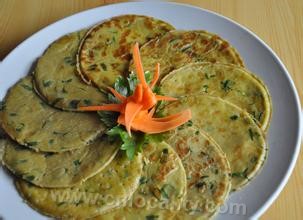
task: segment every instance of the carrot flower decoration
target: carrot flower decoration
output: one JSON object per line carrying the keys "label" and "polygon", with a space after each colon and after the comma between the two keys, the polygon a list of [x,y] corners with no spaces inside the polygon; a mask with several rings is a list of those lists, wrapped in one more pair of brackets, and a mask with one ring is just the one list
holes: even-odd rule
{"label": "carrot flower decoration", "polygon": [[146,81],[140,55],[138,43],[136,43],[133,48],[133,56],[137,77],[139,80],[132,95],[127,97],[120,94],[114,88],[109,87],[110,92],[121,102],[118,104],[107,104],[99,106],[90,106],[80,107],[80,110],[85,111],[114,111],[120,113],[116,123],[124,125],[129,135],[131,135],[131,130],[140,131],[148,134],[161,133],[175,128],[185,123],[191,119],[191,111],[188,109],[176,114],[161,118],[152,118],[155,111],[155,107],[158,101],[173,101],[177,100],[176,98],[158,95],[154,93],[152,89],[156,84],[159,78],[160,72],[160,67],[159,62],[156,66],[152,81],[148,84]]}

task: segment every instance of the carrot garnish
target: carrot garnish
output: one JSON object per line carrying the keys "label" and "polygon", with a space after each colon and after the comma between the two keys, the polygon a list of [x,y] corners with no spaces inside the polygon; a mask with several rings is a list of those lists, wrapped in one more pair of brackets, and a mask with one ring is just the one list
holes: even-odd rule
{"label": "carrot garnish", "polygon": [[183,114],[185,114],[184,111],[183,112],[175,113],[177,114],[170,115],[166,117],[157,118],[153,118],[154,121],[159,121],[163,122],[167,121],[171,121],[179,117]]}
{"label": "carrot garnish", "polygon": [[147,84],[145,79],[144,72],[142,64],[139,50],[139,46],[137,42],[134,46],[133,51],[133,58],[136,70],[137,76],[139,80],[142,84],[144,88],[147,88],[148,86],[148,84]]}
{"label": "carrot garnish", "polygon": [[95,106],[84,106],[79,108],[80,110],[85,111],[110,111],[121,112],[123,110],[124,106],[123,104],[105,104],[107,105]]}
{"label": "carrot garnish", "polygon": [[148,113],[148,117],[152,118],[152,116],[153,116],[156,109],[154,106]]}
{"label": "carrot garnish", "polygon": [[131,102],[127,102],[125,110],[125,114],[124,118],[125,118],[124,122],[125,122],[124,124],[129,135],[131,136],[131,124],[135,118],[136,116],[142,108],[143,106],[140,104],[130,101]]}
{"label": "carrot garnish", "polygon": [[[189,110],[185,110],[177,117],[170,120],[165,121],[161,121],[153,120],[153,118],[141,118],[139,119],[135,118],[131,125],[133,130],[137,130],[141,131],[145,133],[152,134],[168,131],[177,127],[187,122],[191,117],[191,111]],[[124,125],[125,125],[125,121],[122,116],[118,118],[118,123]]]}
{"label": "carrot garnish", "polygon": [[132,98],[134,101],[135,102],[139,103],[142,102],[143,96],[143,88],[142,84],[138,84],[134,91]]}
{"label": "carrot garnish", "polygon": [[108,87],[108,88],[113,95],[119,100],[122,102],[124,102],[126,99],[126,97],[120,94],[114,89],[110,87]]}
{"label": "carrot garnish", "polygon": [[116,123],[124,125],[129,135],[131,135],[131,130],[141,131],[148,134],[161,133],[175,128],[185,123],[192,118],[190,109],[162,118],[153,118],[156,108],[157,101],[173,101],[177,100],[176,98],[158,95],[153,92],[152,89],[156,84],[159,78],[160,72],[160,65],[158,62],[152,80],[149,84],[146,81],[140,55],[138,43],[136,43],[133,48],[133,58],[136,70],[137,77],[139,81],[131,96],[126,97],[122,95],[113,88],[108,88],[110,91],[121,103],[117,104],[107,104],[99,106],[90,106],[80,107],[79,109],[83,111],[112,111],[121,112]]}
{"label": "carrot garnish", "polygon": [[156,100],[159,101],[176,101],[177,99],[178,98],[164,96],[158,95],[156,95]]}
{"label": "carrot garnish", "polygon": [[153,88],[157,82],[159,78],[160,72],[160,65],[158,62],[156,65],[156,69],[154,74],[153,77],[153,78],[150,84],[150,88],[153,89]]}

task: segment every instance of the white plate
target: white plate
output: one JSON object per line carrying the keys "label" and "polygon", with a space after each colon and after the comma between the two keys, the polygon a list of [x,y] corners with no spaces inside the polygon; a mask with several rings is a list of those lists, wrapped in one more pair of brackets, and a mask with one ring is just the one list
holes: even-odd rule
{"label": "white plate", "polygon": [[[238,192],[232,194],[227,202],[221,209],[217,219],[238,219],[257,218],[272,204],[285,185],[293,169],[298,155],[300,144],[300,106],[298,96],[290,76],[285,67],[277,56],[266,44],[250,31],[230,20],[215,13],[198,8],[181,4],[158,2],[132,2],[105,6],[86,11],[66,18],[43,29],[26,40],[11,52],[3,61],[0,67],[0,100],[4,97],[8,88],[14,84],[20,78],[28,73],[33,63],[43,52],[51,42],[64,34],[84,28],[111,17],[122,14],[140,14],[152,16],[168,21],[178,29],[204,29],[218,34],[233,44],[244,58],[247,68],[256,73],[262,78],[268,87],[272,96],[273,104],[273,115],[270,129],[268,135],[268,141],[270,148],[269,157],[262,171],[252,182],[249,186]],[[39,214],[24,204],[14,187],[12,179],[4,170],[0,168],[0,216],[7,220],[22,219],[44,219],[47,218]]]}

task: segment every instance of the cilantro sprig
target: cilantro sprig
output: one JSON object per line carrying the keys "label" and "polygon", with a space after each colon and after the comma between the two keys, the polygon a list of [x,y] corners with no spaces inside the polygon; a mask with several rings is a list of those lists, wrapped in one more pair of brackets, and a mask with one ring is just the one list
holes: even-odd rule
{"label": "cilantro sprig", "polygon": [[121,142],[121,146],[120,149],[125,151],[127,156],[130,160],[132,160],[137,152],[141,152],[142,150],[143,145],[148,142],[148,138],[147,137],[144,133],[138,132],[133,132],[131,137],[129,134],[128,134],[124,127],[117,125],[109,130],[108,132],[107,130],[107,135],[111,138],[115,139],[119,138]]}
{"label": "cilantro sprig", "polygon": [[[122,143],[120,149],[126,152],[127,157],[132,160],[137,153],[142,151],[143,146],[151,140],[158,141],[162,140],[162,135],[148,135],[141,132],[132,132],[132,136],[129,135],[124,127],[117,124],[117,119],[120,113],[109,111],[99,111],[98,114],[101,120],[108,129],[106,133],[110,139],[118,140]],[[114,84],[114,89],[122,95],[127,97],[132,95],[139,81],[135,73],[130,73],[127,78],[120,76],[117,78]],[[110,93],[108,92],[107,97],[109,103],[120,103],[120,101]],[[150,83],[152,79],[152,75],[149,71],[145,71],[145,78],[147,83]],[[159,88],[155,86],[155,92],[159,90]]]}

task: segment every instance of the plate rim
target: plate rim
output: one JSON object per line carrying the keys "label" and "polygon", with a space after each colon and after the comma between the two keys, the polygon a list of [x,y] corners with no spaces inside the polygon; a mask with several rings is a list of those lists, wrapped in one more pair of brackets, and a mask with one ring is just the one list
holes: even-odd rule
{"label": "plate rim", "polygon": [[176,5],[188,8],[196,9],[216,16],[226,21],[231,23],[244,31],[251,36],[267,50],[281,68],[283,73],[287,79],[294,97],[296,105],[295,106],[298,112],[297,117],[299,121],[298,123],[297,138],[295,144],[294,152],[291,158],[286,172],[278,185],[274,191],[269,197],[266,201],[251,217],[253,219],[258,219],[273,203],[278,197],[286,185],[294,169],[300,152],[302,135],[303,123],[303,118],[300,100],[295,84],[289,72],[286,67],[282,61],[279,57],[269,45],[259,37],[251,30],[245,26],[235,21],[230,18],[213,11],[197,6],[184,3],[155,1],[154,2],[146,1],[130,1],[132,2],[112,3],[114,4],[104,5],[100,6],[78,12],[65,17],[45,26],[32,34],[25,39],[10,51],[0,62],[0,70],[3,65],[9,58],[11,56],[19,50],[17,49],[28,42],[31,39],[38,35],[46,29],[49,29],[50,27],[62,22],[67,19],[78,16],[79,14],[84,13],[90,11],[98,10],[99,8],[112,7],[115,5],[124,5],[149,4],[156,5],[154,4],[167,5]]}

